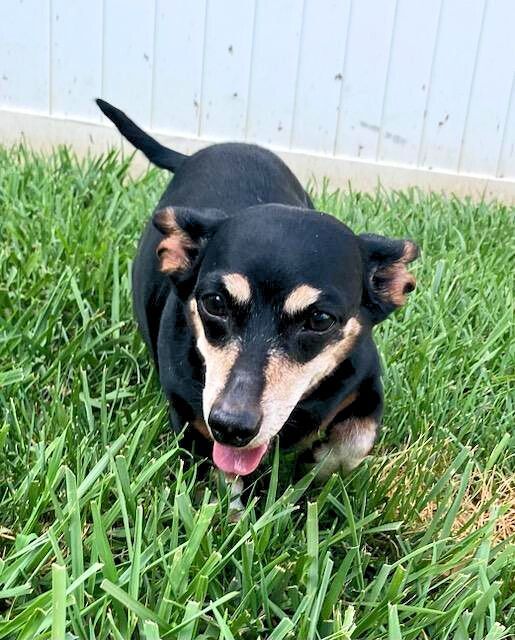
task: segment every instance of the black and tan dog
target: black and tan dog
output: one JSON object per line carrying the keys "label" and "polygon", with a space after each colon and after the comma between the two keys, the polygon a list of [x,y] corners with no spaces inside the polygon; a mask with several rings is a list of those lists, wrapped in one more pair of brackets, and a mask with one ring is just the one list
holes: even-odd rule
{"label": "black and tan dog", "polygon": [[359,236],[331,216],[314,210],[311,200],[294,175],[276,155],[257,146],[233,143],[213,145],[189,157],[165,148],[137,127],[124,113],[99,99],[99,108],[134,146],[142,151],[152,163],[175,173],[143,235],[133,269],[133,301],[139,328],[153,356],[170,408],[172,424],[178,431],[186,424],[191,439],[204,443],[216,466],[230,476],[250,475],[261,462],[274,438],[278,437],[282,446],[309,450],[314,461],[325,459],[325,475],[339,468],[349,470],[357,466],[373,447],[381,418],[383,401],[378,357],[372,336],[373,327],[402,305],[416,282],[405,266],[419,255],[414,242],[366,234]]}

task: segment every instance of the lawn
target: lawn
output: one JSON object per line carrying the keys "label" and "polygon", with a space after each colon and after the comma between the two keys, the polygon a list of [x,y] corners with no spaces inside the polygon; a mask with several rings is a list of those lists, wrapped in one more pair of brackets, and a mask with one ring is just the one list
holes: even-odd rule
{"label": "lawn", "polygon": [[364,194],[334,192],[325,184],[314,190],[318,207],[340,217],[358,233],[365,230],[417,239],[423,254],[414,267],[419,286],[404,309],[376,330],[385,370],[386,411],[381,439],[372,457],[350,476],[334,476],[322,487],[309,475],[294,481],[275,453],[238,524],[228,519],[228,497],[214,476],[204,482],[168,427],[165,403],[131,314],[130,265],[142,226],[168,177],[155,169],[135,181],[128,177],[128,164],[112,154],[80,163],[65,149],[48,159],[17,149],[0,155],[0,638],[163,639],[369,639],[494,640],[515,634],[515,529],[513,347],[514,210],[500,204],[478,203],[416,192]]}

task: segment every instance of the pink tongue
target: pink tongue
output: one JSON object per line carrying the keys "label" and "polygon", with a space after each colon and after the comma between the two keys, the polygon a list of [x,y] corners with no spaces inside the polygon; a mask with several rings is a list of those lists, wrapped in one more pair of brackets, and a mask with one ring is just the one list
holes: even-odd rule
{"label": "pink tongue", "polygon": [[224,472],[242,476],[250,474],[257,468],[267,449],[267,445],[264,444],[252,449],[244,449],[228,446],[215,442],[213,448],[213,460],[216,466]]}

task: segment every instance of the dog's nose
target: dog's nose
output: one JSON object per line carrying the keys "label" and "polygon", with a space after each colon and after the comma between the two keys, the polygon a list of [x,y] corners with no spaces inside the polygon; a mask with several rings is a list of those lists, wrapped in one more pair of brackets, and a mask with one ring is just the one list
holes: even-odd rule
{"label": "dog's nose", "polygon": [[214,438],[220,443],[238,447],[242,447],[248,444],[258,433],[261,420],[261,412],[249,410],[239,411],[232,411],[222,405],[215,405],[211,410],[208,422]]}

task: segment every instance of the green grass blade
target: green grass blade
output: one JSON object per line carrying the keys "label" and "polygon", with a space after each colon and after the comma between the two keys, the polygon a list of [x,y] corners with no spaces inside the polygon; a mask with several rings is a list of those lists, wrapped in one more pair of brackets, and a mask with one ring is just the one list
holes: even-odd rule
{"label": "green grass blade", "polygon": [[161,640],[161,637],[159,633],[159,627],[155,622],[146,620],[144,623],[143,628],[145,640]]}
{"label": "green grass blade", "polygon": [[397,609],[397,605],[393,604],[388,604],[388,640],[402,640],[402,636],[399,622]]}
{"label": "green grass blade", "polygon": [[58,565],[52,565],[52,627],[51,636],[52,640],[64,640],[66,629],[66,568]]}

